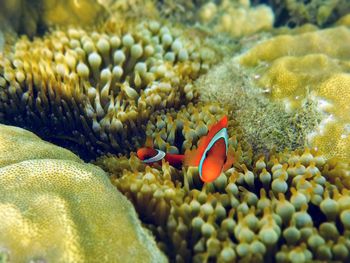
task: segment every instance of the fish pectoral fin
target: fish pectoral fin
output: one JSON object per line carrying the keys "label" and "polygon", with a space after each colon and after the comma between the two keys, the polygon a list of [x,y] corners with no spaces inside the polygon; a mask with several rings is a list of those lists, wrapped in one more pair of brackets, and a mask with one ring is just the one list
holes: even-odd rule
{"label": "fish pectoral fin", "polygon": [[147,136],[146,139],[145,143],[145,147],[153,148],[154,147],[153,138],[151,136]]}
{"label": "fish pectoral fin", "polygon": [[223,171],[225,171],[232,167],[232,166],[234,162],[234,150],[231,148],[229,148],[226,158],[226,160],[223,166]]}
{"label": "fish pectoral fin", "polygon": [[190,149],[186,150],[184,156],[184,160],[183,162],[185,166],[198,166],[199,164],[199,160],[197,160],[198,158],[197,149],[189,150]]}

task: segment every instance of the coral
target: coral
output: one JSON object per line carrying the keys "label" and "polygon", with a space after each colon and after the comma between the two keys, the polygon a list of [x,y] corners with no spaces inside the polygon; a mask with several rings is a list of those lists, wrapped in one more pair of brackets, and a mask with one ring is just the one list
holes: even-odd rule
{"label": "coral", "polygon": [[344,0],[334,0],[327,1],[313,0],[309,1],[287,0],[269,0],[268,2],[272,7],[276,16],[276,26],[284,25],[299,26],[305,23],[311,23],[315,24],[319,26],[325,26],[330,24],[336,21],[337,19],[346,14],[350,11],[350,5],[348,1]]}
{"label": "coral", "polygon": [[[111,180],[118,188],[123,193],[134,203],[137,210],[147,223],[152,223],[156,222],[163,226],[169,213],[171,200],[178,204],[184,194],[184,190],[179,190],[179,183],[172,183],[177,181],[184,185],[183,177],[180,171],[166,163],[161,166],[162,172],[155,168],[161,168],[155,164],[153,168],[148,167],[138,159],[133,152],[129,158],[119,155],[118,157],[111,155],[103,156],[97,159],[96,164],[105,170],[113,173]],[[204,104],[200,103],[194,104],[190,103],[187,107],[183,107],[178,111],[171,109],[167,111],[162,110],[153,115],[147,125],[146,132],[153,141],[154,147],[170,153],[179,153],[184,154],[186,150],[191,149],[197,145],[199,138],[207,134],[209,127],[220,119],[226,112],[219,104],[213,103]],[[232,148],[231,152],[234,156],[236,162],[240,162],[251,163],[251,150],[248,145],[237,143],[241,136],[239,130],[235,128],[235,123],[232,119],[228,124],[229,137],[230,135],[229,143]],[[199,180],[191,179],[190,186],[203,184]],[[156,199],[149,199],[155,195]],[[171,193],[171,198],[167,195]]]}
{"label": "coral", "polygon": [[234,37],[239,37],[251,35],[259,31],[268,30],[272,29],[274,21],[274,15],[270,7],[263,5],[259,5],[254,7],[250,6],[250,1],[235,1],[223,0],[219,5],[211,1],[202,6],[199,12],[199,20],[205,25],[209,25],[209,27],[213,27],[216,32],[225,32]]}
{"label": "coral", "polygon": [[178,108],[197,96],[188,84],[208,69],[215,58],[213,51],[204,46],[200,46],[201,40],[195,36],[187,39],[181,35],[181,30],[171,29],[154,21],[130,26],[108,22],[98,32],[72,28],[66,31],[56,31],[30,42],[25,36],[19,39],[11,50],[0,55],[0,120],[8,124],[15,124],[36,131],[42,136],[67,146],[76,146],[75,150],[80,150],[81,155],[88,159],[98,154],[118,152],[126,153],[140,146],[144,139],[144,125],[155,110],[165,108]]}
{"label": "coral", "polygon": [[339,26],[343,25],[344,26],[350,27],[350,14],[346,14],[348,15],[345,15],[338,20],[335,24]]}
{"label": "coral", "polygon": [[[111,180],[134,204],[143,221],[156,235],[160,246],[172,260],[180,262],[205,262],[209,261],[224,262],[263,262],[267,257],[272,262],[306,262],[312,260],[337,260],[344,262],[350,259],[349,227],[350,173],[349,164],[335,160],[328,160],[316,150],[305,149],[297,151],[273,152],[266,156],[256,156],[254,164],[248,165],[238,162],[211,184],[199,184],[198,168],[190,167],[178,171],[164,162],[160,168],[143,167],[134,156],[129,161],[124,157],[104,159],[104,168],[112,175]],[[121,173],[118,162],[124,169]]]}
{"label": "coral", "polygon": [[91,26],[101,21],[107,17],[107,12],[96,0],[81,0],[77,1],[59,0],[51,0],[47,1],[41,0],[28,1],[24,0],[2,0],[0,3],[1,7],[0,14],[0,20],[13,28],[17,32],[33,36],[44,29],[51,26],[65,26],[70,25]]}
{"label": "coral", "polygon": [[[346,227],[345,215],[339,224],[334,223],[335,218],[339,218],[348,209],[344,201],[349,198],[349,191],[346,184],[334,183],[344,177],[349,181],[349,166],[338,169],[316,153],[306,150],[302,152],[295,152],[270,155],[269,160],[262,157],[250,169],[243,165],[238,169],[232,169],[221,175],[216,182],[199,190],[193,189],[187,194],[182,204],[173,206],[170,213],[167,226],[167,232],[177,253],[176,257],[185,261],[190,260],[194,262],[212,261],[229,262],[242,261],[253,262],[264,262],[264,257],[279,262],[294,262],[293,255],[298,252],[303,252],[304,259],[300,259],[296,262],[305,262],[309,260],[340,260],[344,262],[349,259],[350,243],[346,241],[350,235]],[[328,245],[324,248],[331,251],[326,257],[320,252],[313,238],[318,238]],[[281,261],[282,253],[285,253],[286,261]],[[334,202],[338,208],[332,210]],[[333,183],[326,182],[333,177]],[[338,246],[342,246],[338,253]],[[331,176],[330,169],[334,172]],[[289,250],[284,250],[287,245]]]}
{"label": "coral", "polygon": [[67,150],[42,140],[34,134],[26,130],[12,126],[0,124],[0,167],[19,162],[26,160],[41,159],[57,159],[70,160],[78,162],[82,162],[78,156]]}
{"label": "coral", "polygon": [[132,20],[142,20],[149,19],[153,20],[155,19],[159,19],[160,15],[156,5],[157,1],[153,0],[96,0],[110,13],[110,18],[114,19],[119,22],[127,20],[131,21]]}
{"label": "coral", "polygon": [[[157,114],[152,116],[151,117],[146,127],[146,134],[151,137],[153,140],[154,147],[170,153],[179,153],[183,154],[187,149],[191,149],[197,145],[199,139],[203,136],[207,134],[209,127],[218,121],[222,116],[227,114],[228,112],[227,108],[217,103],[210,102],[204,103],[199,102],[194,104],[190,103],[186,106],[181,107],[181,109],[176,111],[172,109],[165,111],[163,110]],[[242,132],[233,118],[228,123],[228,131],[231,138],[230,140],[235,150],[241,147],[244,154],[245,161],[250,162],[250,157],[251,152],[250,145],[241,143],[238,148],[238,141],[241,141],[242,136]]]}
{"label": "coral", "polygon": [[65,262],[167,262],[166,258],[157,248],[153,238],[149,234],[141,225],[132,205],[125,197],[112,186],[105,172],[91,164],[84,164],[77,156],[62,148],[46,143],[30,132],[16,127],[1,125],[0,180],[0,262],[32,262],[36,261]]}
{"label": "coral", "polygon": [[64,262],[166,262],[165,257],[160,253],[151,237],[141,226],[132,206],[110,183],[104,172],[95,166],[77,163],[73,161],[46,159],[44,160],[28,160],[0,168],[0,206],[2,212],[0,216],[0,247],[6,250],[11,261],[17,262],[37,260]]}
{"label": "coral", "polygon": [[[348,201],[350,197],[350,164],[335,160],[328,160],[316,150],[312,149],[279,152],[273,151],[265,155],[255,155],[254,160],[243,158],[245,154],[239,141],[241,133],[232,136],[236,122],[229,122],[230,147],[235,157],[234,165],[212,183],[204,184],[200,181],[197,168],[193,167],[184,167],[179,171],[165,162],[160,165],[147,166],[139,161],[133,153],[129,159],[125,157],[102,157],[96,163],[110,174],[112,183],[133,203],[142,220],[155,235],[159,245],[171,260],[182,262],[205,262],[209,261],[228,262],[244,261],[263,262],[265,257],[278,262],[292,262],[287,258],[293,258],[295,254],[301,257],[300,262],[311,260],[340,260],[345,262],[349,257],[350,242],[345,241],[349,238],[348,223]],[[203,129],[203,134],[209,124],[228,110],[224,107],[218,107],[219,103],[206,103],[190,104],[177,112],[170,110],[151,118],[146,131],[153,137],[155,146],[167,151],[181,152],[197,145],[196,135]],[[324,245],[320,249],[317,241]],[[177,132],[172,131],[177,127]]]}
{"label": "coral", "polygon": [[346,44],[350,39],[350,29],[341,26],[334,28],[290,35],[281,35],[258,44],[251,48],[239,58],[241,64],[251,68],[250,73],[252,77],[257,75],[257,84],[266,90],[269,97],[275,100],[283,101],[288,108],[293,109],[300,107],[307,100],[312,99],[320,113],[321,121],[314,131],[308,134],[307,142],[309,146],[317,147],[329,157],[335,156],[346,160],[350,159],[350,140],[348,127],[350,122],[348,102],[350,63],[350,51]]}
{"label": "coral", "polygon": [[295,112],[289,112],[284,109],[284,105],[276,101],[272,101],[265,97],[264,92],[256,88],[254,81],[255,75],[239,66],[235,58],[229,59],[214,67],[206,74],[201,77],[195,82],[195,86],[200,96],[200,100],[206,103],[215,101],[225,107],[229,108],[229,117],[237,122],[236,129],[241,130],[241,136],[238,138],[241,143],[245,142],[252,146],[255,153],[268,153],[273,147],[278,150],[289,149],[294,149],[303,147],[307,138],[307,134],[314,130],[319,121],[320,117],[315,108],[314,103],[310,100]]}

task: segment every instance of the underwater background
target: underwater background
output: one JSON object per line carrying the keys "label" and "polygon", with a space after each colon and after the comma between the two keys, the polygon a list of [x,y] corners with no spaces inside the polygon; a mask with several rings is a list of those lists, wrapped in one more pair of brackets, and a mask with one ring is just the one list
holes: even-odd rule
{"label": "underwater background", "polygon": [[[0,0],[0,262],[235,262],[350,262],[350,0],[219,0],[213,1],[125,0]],[[158,165],[148,165],[137,158],[136,151],[150,141],[156,149],[173,154],[183,154],[198,147],[199,141],[222,116],[228,116],[229,153],[234,156],[234,164],[213,182],[203,184],[196,166],[174,167],[164,160]]]}

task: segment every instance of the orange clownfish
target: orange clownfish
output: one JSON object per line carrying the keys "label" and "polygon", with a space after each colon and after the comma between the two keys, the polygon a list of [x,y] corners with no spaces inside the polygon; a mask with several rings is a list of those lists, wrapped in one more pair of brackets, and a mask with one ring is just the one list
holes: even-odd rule
{"label": "orange clownfish", "polygon": [[184,155],[166,153],[160,150],[149,147],[142,148],[137,151],[138,158],[145,163],[151,164],[156,163],[160,163],[163,158],[170,163],[169,164],[179,169],[182,165],[191,166],[198,166],[200,178],[204,182],[212,182],[224,171],[231,167],[233,163],[233,155],[228,154],[228,143],[227,122],[228,124],[227,116],[224,116],[221,120],[209,128],[209,131],[207,135],[202,137],[199,141],[198,148],[190,151],[186,151]]}

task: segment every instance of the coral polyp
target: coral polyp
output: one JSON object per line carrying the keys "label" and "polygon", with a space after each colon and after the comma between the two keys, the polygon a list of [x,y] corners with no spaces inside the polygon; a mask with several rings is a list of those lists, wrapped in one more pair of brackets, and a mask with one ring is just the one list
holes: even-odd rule
{"label": "coral polyp", "polygon": [[[211,51],[200,46],[200,41],[190,43],[180,32],[154,21],[135,25],[131,30],[110,22],[101,31],[87,31],[77,28],[71,28],[66,31],[54,31],[41,38],[37,38],[31,41],[24,37],[20,38],[13,48],[1,55],[0,72],[0,117],[2,122],[20,125],[35,131],[44,136],[63,142],[69,140],[75,145],[83,148],[92,154],[101,154],[109,152],[126,153],[139,146],[145,137],[143,127],[155,110],[165,108],[178,108],[197,97],[190,83],[208,69],[214,58],[213,54],[208,56]],[[206,50],[205,54],[201,53],[202,48]],[[46,129],[39,129],[45,125]]]}
{"label": "coral polyp", "polygon": [[[350,259],[349,226],[349,207],[347,203],[350,199],[349,181],[350,171],[349,164],[327,159],[315,150],[306,148],[302,151],[271,152],[268,156],[260,156],[251,165],[238,162],[229,170],[221,175],[215,182],[203,185],[195,183],[199,181],[197,168],[191,167],[179,171],[165,163],[158,169],[137,165],[138,160],[110,157],[101,161],[102,166],[112,174],[112,181],[134,204],[138,212],[158,238],[159,244],[171,259],[181,262],[205,262],[209,261],[228,262],[244,261],[263,262],[267,258],[272,262],[307,262],[311,260],[338,260],[345,262]],[[117,163],[123,164],[124,171],[117,170]]]}
{"label": "coral polyp", "polygon": [[171,262],[266,263],[350,262],[350,17],[348,0],[185,0],[14,0],[0,0],[0,262]]}

